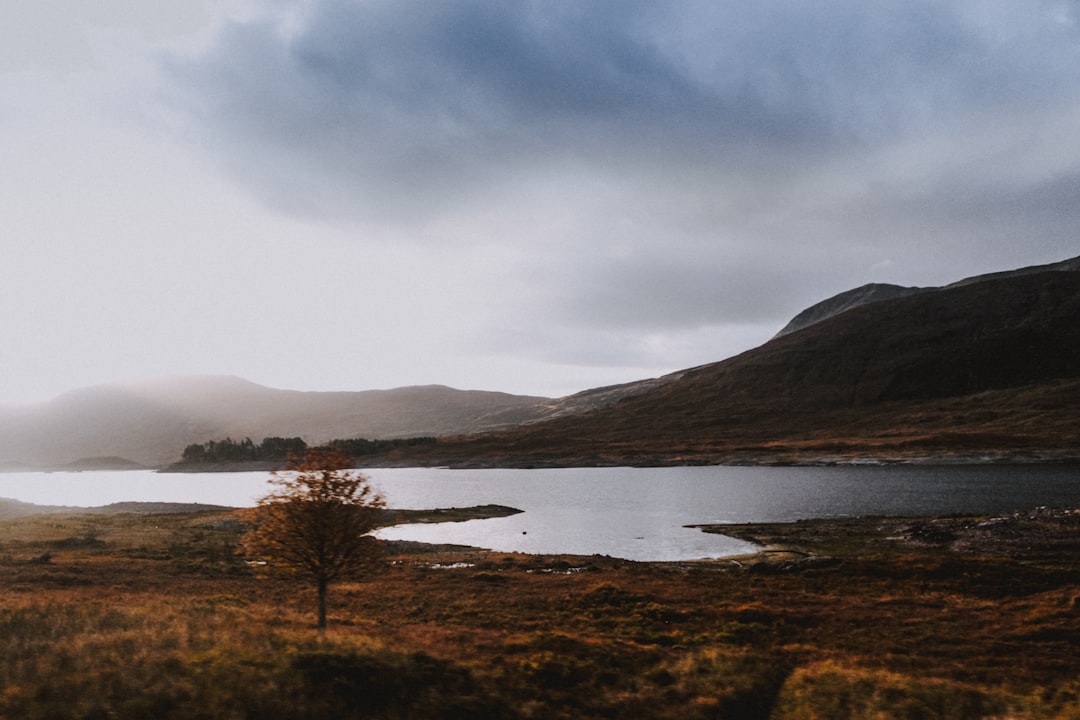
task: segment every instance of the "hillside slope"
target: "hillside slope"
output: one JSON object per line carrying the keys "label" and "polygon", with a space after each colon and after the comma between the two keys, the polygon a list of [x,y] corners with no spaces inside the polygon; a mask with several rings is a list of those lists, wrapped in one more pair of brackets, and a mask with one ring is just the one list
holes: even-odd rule
{"label": "hillside slope", "polygon": [[425,435],[444,436],[438,446],[375,462],[406,464],[530,465],[657,464],[729,462],[813,462],[839,458],[996,457],[1058,458],[1080,454],[1080,257],[1064,262],[965,279],[942,288],[863,286],[808,308],[770,342],[733,358],[647,380],[589,390],[555,399],[429,386],[355,392],[303,392],[271,389],[233,377],[200,376],[76,390],[41,405],[0,409],[0,469],[63,468],[71,465],[122,467],[126,460],[157,467],[178,460],[185,445],[233,437],[300,436],[310,443],[345,437],[389,438]]}
{"label": "hillside slope", "polygon": [[907,287],[889,284],[872,283],[839,294],[815,304],[799,313],[783,328],[777,333],[777,337],[789,334],[859,306],[927,292],[931,292],[996,279],[1004,279],[1045,272],[1071,272],[1080,271],[1080,256],[1056,263],[1028,267],[967,278],[943,287]]}
{"label": "hillside slope", "polygon": [[677,379],[599,410],[491,434],[448,440],[415,461],[484,465],[551,465],[725,462],[798,462],[857,457],[1054,457],[1076,454],[1080,444],[1080,290],[1080,272],[1055,271],[987,278],[852,308],[725,361],[684,371]]}

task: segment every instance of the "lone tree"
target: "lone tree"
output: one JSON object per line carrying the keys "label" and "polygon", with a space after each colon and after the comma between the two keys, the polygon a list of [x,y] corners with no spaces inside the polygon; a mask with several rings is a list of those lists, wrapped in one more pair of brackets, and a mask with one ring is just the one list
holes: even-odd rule
{"label": "lone tree", "polygon": [[252,512],[253,528],[244,539],[242,548],[248,556],[265,558],[273,564],[287,567],[312,579],[318,590],[318,629],[325,630],[327,623],[326,601],[328,584],[373,562],[378,552],[376,541],[368,534],[376,528],[385,502],[372,487],[368,478],[360,472],[350,470],[351,462],[348,456],[334,448],[309,448],[302,458],[290,458],[283,473],[272,473],[276,489],[260,499]]}

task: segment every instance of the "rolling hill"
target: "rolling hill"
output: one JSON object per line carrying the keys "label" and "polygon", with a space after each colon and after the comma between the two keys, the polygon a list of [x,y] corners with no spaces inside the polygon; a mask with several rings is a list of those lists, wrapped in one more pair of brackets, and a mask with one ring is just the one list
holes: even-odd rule
{"label": "rolling hill", "polygon": [[503,466],[849,461],[854,460],[1050,460],[1080,457],[1080,267],[1080,257],[1059,263],[970,278],[936,289],[870,284],[809,307],[766,344],[723,361],[631,383],[592,389],[558,399],[428,386],[356,392],[303,392],[268,388],[231,376],[195,376],[80,389],[38,405],[0,409],[0,470],[159,467],[177,461],[186,445],[212,440],[300,436],[311,445],[334,438],[440,436],[440,443],[370,461],[374,463]]}
{"label": "rolling hill", "polygon": [[928,292],[936,291],[996,279],[1005,279],[1046,272],[1073,272],[1080,271],[1080,256],[1061,262],[966,278],[944,287],[907,287],[890,284],[872,283],[844,292],[820,302],[800,312],[778,333],[777,337],[791,333],[856,307],[877,302]]}
{"label": "rolling hill", "polygon": [[833,462],[856,460],[1050,460],[1080,457],[1080,271],[1054,266],[970,279],[950,285],[847,306],[731,359],[687,370],[649,390],[595,410],[494,433],[449,439],[410,458],[411,462],[464,465],[541,466],[549,465]]}
{"label": "rolling hill", "polygon": [[75,390],[41,405],[0,409],[0,460],[7,469],[43,468],[102,467],[98,458],[107,456],[154,467],[177,461],[186,445],[220,439],[250,437],[258,441],[267,436],[302,437],[310,444],[343,437],[387,438],[476,432],[507,427],[542,416],[545,398],[428,386],[354,392],[302,392],[267,388],[235,377],[217,376],[191,376]]}

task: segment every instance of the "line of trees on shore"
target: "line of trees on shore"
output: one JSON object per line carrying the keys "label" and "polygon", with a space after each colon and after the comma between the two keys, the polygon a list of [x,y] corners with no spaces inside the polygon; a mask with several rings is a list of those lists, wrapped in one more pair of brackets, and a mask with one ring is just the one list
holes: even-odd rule
{"label": "line of trees on shore", "polygon": [[[303,457],[310,446],[301,438],[267,437],[257,444],[250,437],[238,441],[228,437],[223,440],[214,440],[199,444],[192,444],[185,447],[179,465],[195,466],[200,465],[260,462],[283,462],[290,457]],[[390,439],[368,439],[362,438],[334,439],[320,446],[334,449],[352,458],[383,453],[397,448],[433,444],[438,441],[433,436]]]}

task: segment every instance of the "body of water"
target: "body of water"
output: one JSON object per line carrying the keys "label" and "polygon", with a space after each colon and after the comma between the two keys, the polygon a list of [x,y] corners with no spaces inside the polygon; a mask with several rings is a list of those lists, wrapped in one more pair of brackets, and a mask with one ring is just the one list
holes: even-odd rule
{"label": "body of water", "polygon": [[[1080,505],[1080,468],[1036,466],[853,466],[824,468],[726,467],[628,468],[517,470],[373,469],[367,472],[392,507],[421,509],[497,503],[524,510],[513,517],[431,525],[408,525],[379,531],[386,538],[469,545],[505,551],[536,553],[603,554],[635,560],[674,560],[724,556],[750,551],[754,547],[734,539],[683,527],[690,524],[787,521],[808,518],[878,515],[925,515],[959,513],[1003,513],[1041,506]],[[247,507],[268,490],[268,473],[163,474],[141,471],[109,472],[0,474],[0,496],[45,505],[95,506],[124,501],[191,502]]]}

